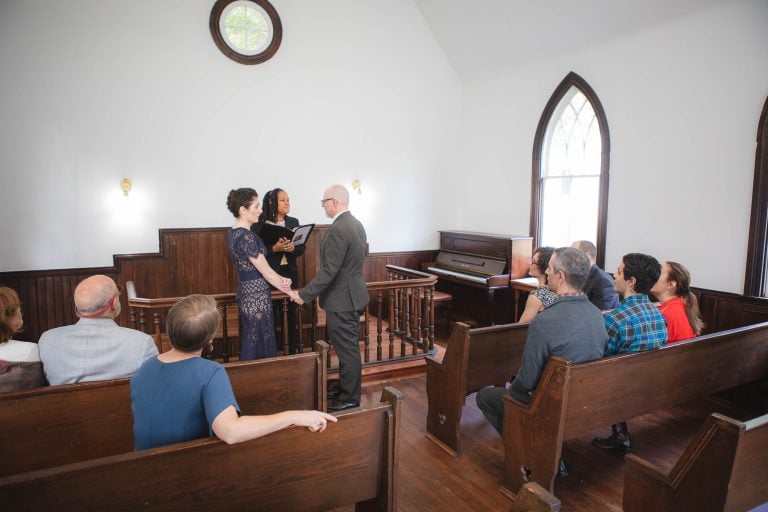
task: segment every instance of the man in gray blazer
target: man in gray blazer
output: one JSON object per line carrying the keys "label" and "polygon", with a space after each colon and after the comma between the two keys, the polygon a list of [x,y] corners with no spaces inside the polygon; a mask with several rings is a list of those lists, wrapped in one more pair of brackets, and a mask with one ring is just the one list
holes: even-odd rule
{"label": "man in gray blazer", "polygon": [[359,406],[361,394],[361,364],[359,346],[359,317],[369,298],[363,270],[367,239],[364,227],[348,210],[349,194],[343,185],[332,185],[325,191],[321,204],[329,218],[334,220],[322,244],[320,256],[321,266],[316,277],[293,297],[298,304],[310,302],[319,295],[320,306],[326,311],[327,332],[339,358],[340,372],[340,381],[336,400],[328,404],[328,410],[336,411]]}
{"label": "man in gray blazer", "polygon": [[115,321],[121,310],[118,288],[112,279],[103,275],[94,275],[80,282],[74,291],[74,300],[79,320],[76,324],[52,329],[43,333],[38,343],[40,355],[46,377],[51,385],[114,379],[131,376],[145,360],[159,355],[153,339],[149,335],[133,329],[120,327]]}

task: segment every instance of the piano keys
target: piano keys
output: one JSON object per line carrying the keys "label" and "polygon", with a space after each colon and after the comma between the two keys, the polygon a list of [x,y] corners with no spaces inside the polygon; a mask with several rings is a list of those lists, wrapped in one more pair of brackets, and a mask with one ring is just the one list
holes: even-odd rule
{"label": "piano keys", "polygon": [[527,236],[508,236],[480,233],[456,231],[440,231],[440,249],[435,263],[427,266],[426,270],[438,276],[437,289],[449,293],[453,296],[452,307],[452,319],[466,321],[475,326],[483,326],[513,322],[515,317],[515,306],[509,279],[527,277],[532,254],[532,238]]}

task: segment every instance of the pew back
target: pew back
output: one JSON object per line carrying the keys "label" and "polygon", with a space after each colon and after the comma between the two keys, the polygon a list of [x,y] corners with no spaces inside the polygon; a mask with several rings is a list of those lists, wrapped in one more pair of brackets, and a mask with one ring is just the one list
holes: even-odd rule
{"label": "pew back", "polygon": [[427,391],[428,403],[427,426],[427,437],[453,455],[458,455],[460,451],[459,425],[466,396],[486,386],[494,385],[503,387],[520,365],[528,328],[528,324],[509,324],[471,329],[465,323],[455,323],[442,362],[427,355]]}
{"label": "pew back", "polygon": [[768,501],[768,414],[744,423],[713,412],[708,418],[700,431],[671,470],[667,471],[652,463],[634,455],[627,455],[623,502],[624,511],[637,512],[648,510],[667,512],[682,510],[711,511],[741,511],[750,510]]}
{"label": "pew back", "polygon": [[570,367],[565,439],[591,432],[593,425],[601,423],[608,425],[655,410],[756,380],[768,375],[768,323],[762,328],[744,328],[703,336],[690,341],[668,345],[660,349],[636,354],[623,354],[597,361],[575,365]]}
{"label": "pew back", "polygon": [[[0,476],[8,475],[133,451],[133,419],[131,408],[129,378],[115,380],[56,386],[20,392],[0,394],[0,422],[6,442],[0,443]],[[224,364],[230,378],[236,398],[243,414],[268,414],[288,409],[325,409],[327,344],[319,342],[317,352],[253,361]]]}
{"label": "pew back", "polygon": [[563,440],[588,433],[595,429],[644,414],[652,410],[668,407],[744,383],[756,380],[768,375],[768,322],[700,337],[687,342],[678,343],[656,350],[614,356],[586,363],[574,364],[557,357],[550,359],[529,404],[521,404],[508,396],[504,397],[505,482],[512,493],[529,479],[536,481],[552,492]]}
{"label": "pew back", "polygon": [[386,388],[382,399],[386,404],[342,415],[322,433],[311,433],[302,428],[291,428],[240,444],[230,446],[214,438],[193,441],[159,448],[113,456],[1,478],[0,491],[4,506],[19,512],[29,510],[169,511],[250,510],[276,511],[293,510],[326,510],[357,502],[357,510],[396,510],[397,467],[400,406],[403,397],[395,388]]}

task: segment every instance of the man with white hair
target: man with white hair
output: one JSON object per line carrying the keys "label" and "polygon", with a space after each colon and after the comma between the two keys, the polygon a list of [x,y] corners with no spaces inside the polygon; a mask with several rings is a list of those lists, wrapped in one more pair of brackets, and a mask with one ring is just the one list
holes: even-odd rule
{"label": "man with white hair", "polygon": [[319,296],[320,305],[326,312],[327,332],[339,358],[340,379],[338,388],[329,390],[329,397],[336,399],[328,405],[328,411],[337,411],[359,406],[361,394],[361,364],[359,346],[359,317],[369,298],[363,270],[367,239],[364,227],[349,211],[349,193],[343,185],[333,185],[326,189],[321,202],[327,217],[333,219],[331,227],[322,244],[320,256],[320,268],[314,279],[292,297],[299,304],[310,302]]}
{"label": "man with white hair", "polygon": [[74,292],[76,312],[80,319],[76,324],[52,329],[43,333],[38,344],[44,371],[50,385],[105,380],[131,376],[144,361],[159,354],[153,340],[149,335],[133,329],[120,327],[114,320],[121,313],[120,293],[114,281],[106,275],[94,275],[80,282]]}

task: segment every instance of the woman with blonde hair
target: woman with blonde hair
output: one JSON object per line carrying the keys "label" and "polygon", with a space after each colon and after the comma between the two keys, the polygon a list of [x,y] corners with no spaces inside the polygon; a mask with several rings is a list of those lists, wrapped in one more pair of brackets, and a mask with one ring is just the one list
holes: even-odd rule
{"label": "woman with blonde hair", "polygon": [[701,334],[704,325],[701,319],[697,298],[690,290],[690,273],[682,264],[670,261],[665,261],[662,266],[661,275],[651,291],[660,302],[659,309],[667,321],[668,339],[667,343],[672,343],[693,338]]}

